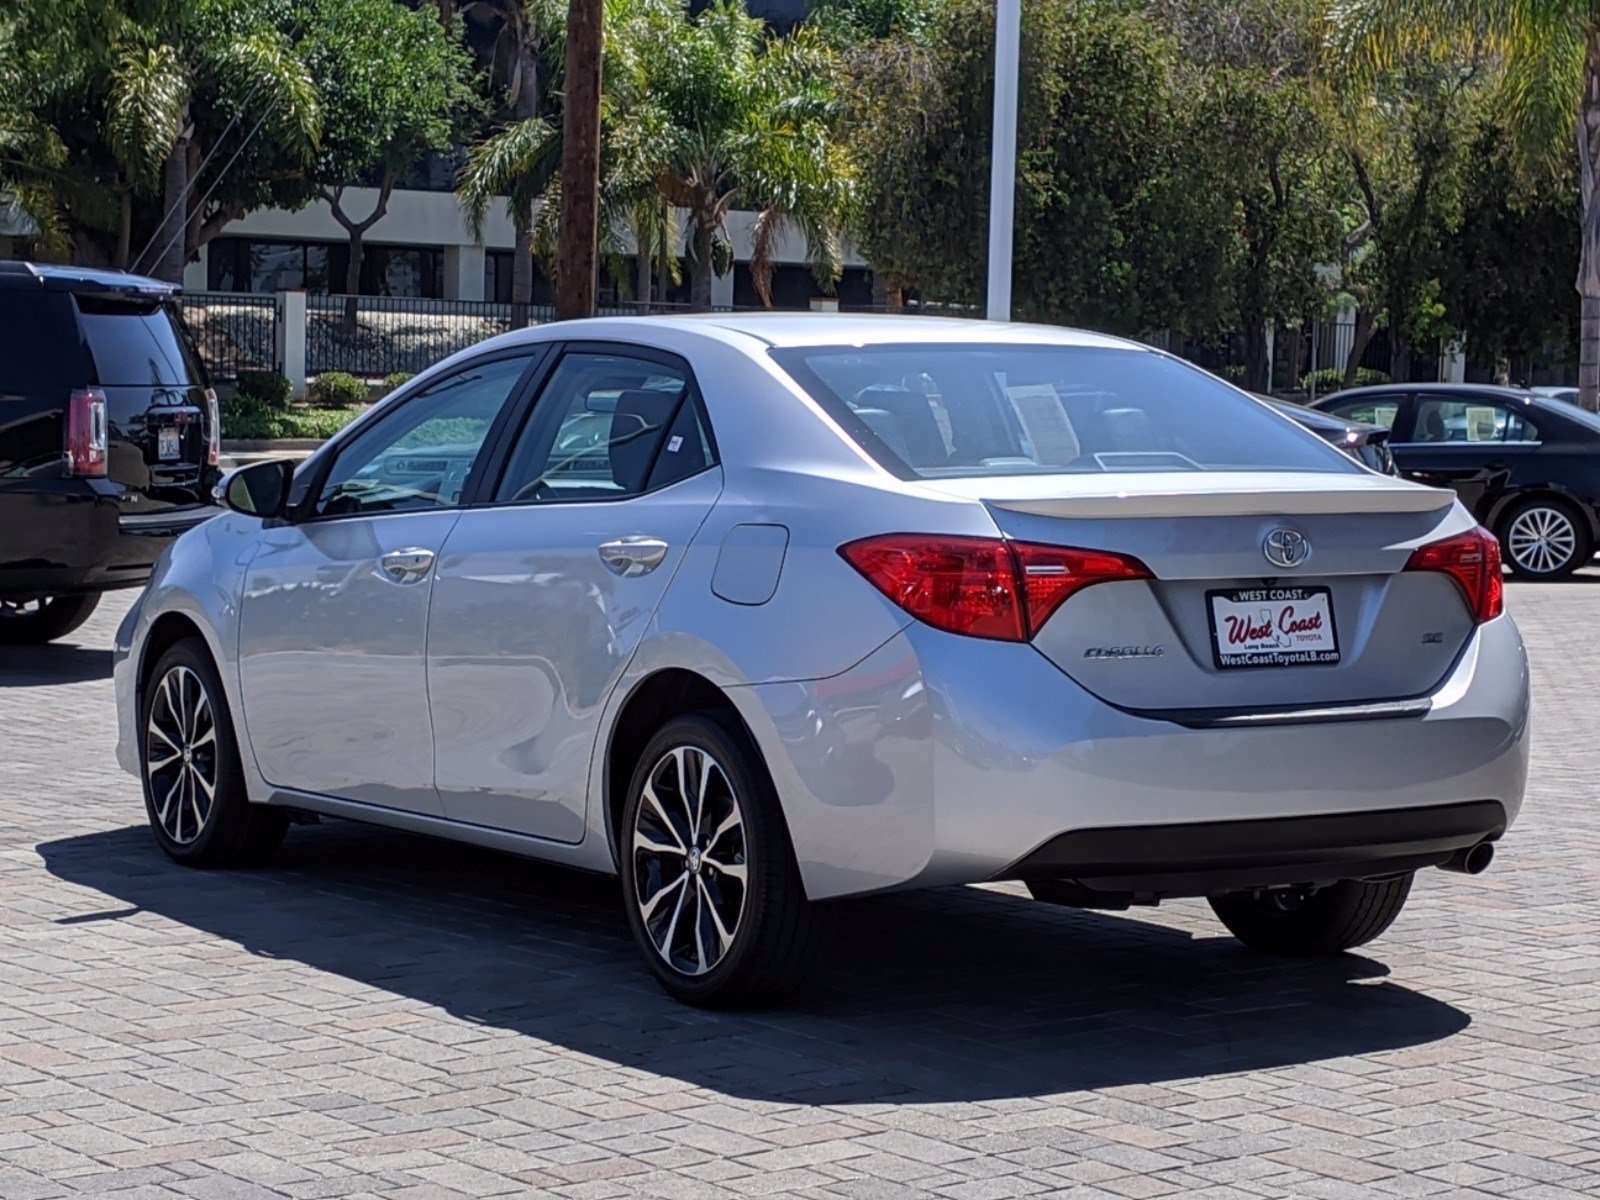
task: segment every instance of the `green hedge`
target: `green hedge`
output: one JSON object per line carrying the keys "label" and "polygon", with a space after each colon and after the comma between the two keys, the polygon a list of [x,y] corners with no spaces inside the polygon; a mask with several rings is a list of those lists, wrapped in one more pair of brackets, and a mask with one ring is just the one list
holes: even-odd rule
{"label": "green hedge", "polygon": [[[1325,368],[1313,373],[1309,373],[1300,380],[1302,390],[1310,390],[1314,378],[1318,396],[1344,389],[1344,371],[1340,368]],[[1392,381],[1387,373],[1375,369],[1358,368],[1354,385],[1359,387],[1388,384]]]}
{"label": "green hedge", "polygon": [[369,388],[363,380],[344,372],[326,372],[319,376],[310,388],[310,400],[316,405],[326,408],[344,408],[367,404],[370,398]]}
{"label": "green hedge", "polygon": [[396,390],[415,377],[413,372],[397,371],[386,376],[383,382],[384,393],[387,394]]}
{"label": "green hedge", "polygon": [[223,435],[229,439],[325,439],[337,433],[359,415],[361,410],[352,408],[336,409],[312,409],[296,407],[281,411],[272,411],[259,408],[239,409],[226,409],[223,414]]}
{"label": "green hedge", "polygon": [[234,402],[242,409],[259,408],[282,411],[289,407],[292,400],[292,384],[286,376],[268,371],[241,371],[236,379]]}

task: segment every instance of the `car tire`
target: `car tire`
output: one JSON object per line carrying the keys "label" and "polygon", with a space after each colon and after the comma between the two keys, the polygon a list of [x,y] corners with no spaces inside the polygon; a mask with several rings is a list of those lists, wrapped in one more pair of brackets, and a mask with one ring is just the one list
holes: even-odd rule
{"label": "car tire", "polygon": [[140,702],[140,765],[147,815],[159,846],[171,859],[184,865],[205,868],[262,864],[270,859],[283,839],[290,818],[286,810],[250,803],[225,691],[206,646],[197,639],[184,639],[166,650],[151,671]]}
{"label": "car tire", "polygon": [[1595,546],[1588,522],[1572,504],[1554,497],[1530,497],[1513,505],[1501,519],[1498,532],[1505,562],[1518,577],[1530,579],[1554,579],[1568,576],[1589,562],[1594,554]]}
{"label": "car tire", "polygon": [[1311,956],[1335,954],[1368,943],[1388,929],[1403,908],[1412,884],[1412,872],[1379,880],[1345,880],[1306,894],[1295,894],[1286,889],[1248,893],[1229,893],[1208,898],[1214,913],[1237,939],[1255,950],[1283,956]]}
{"label": "car tire", "polygon": [[825,937],[826,908],[807,901],[778,799],[763,762],[742,729],[719,713],[708,711],[679,717],[666,724],[648,743],[630,782],[617,841],[627,916],[636,942],[657,982],[675,999],[704,1008],[735,1008],[773,1002],[791,993],[804,981]]}
{"label": "car tire", "polygon": [[0,601],[0,644],[43,644],[64,636],[80,627],[94,612],[100,601],[100,593],[49,596],[27,601]]}

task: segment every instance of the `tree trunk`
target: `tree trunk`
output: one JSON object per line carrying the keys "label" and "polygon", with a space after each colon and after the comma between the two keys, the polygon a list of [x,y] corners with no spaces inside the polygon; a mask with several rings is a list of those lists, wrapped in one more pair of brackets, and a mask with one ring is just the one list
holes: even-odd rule
{"label": "tree trunk", "polygon": [[603,52],[602,0],[569,0],[566,61],[560,238],[558,252],[556,317],[563,320],[593,316],[596,312],[601,71]]}
{"label": "tree trunk", "polygon": [[1269,371],[1267,325],[1265,315],[1260,310],[1246,310],[1241,312],[1245,353],[1245,390],[1257,393],[1266,393],[1269,387]]}
{"label": "tree trunk", "polygon": [[1411,382],[1412,368],[1412,357],[1410,341],[1406,333],[1401,328],[1391,328],[1391,337],[1389,373],[1392,383]]}
{"label": "tree trunk", "polygon": [[155,258],[146,266],[158,279],[175,284],[181,283],[185,260],[189,171],[189,146],[192,136],[188,110],[186,106],[180,117],[181,134],[168,154],[164,169],[163,216],[154,246]]}
{"label": "tree trunk", "polygon": [[1362,358],[1371,340],[1375,330],[1374,315],[1367,309],[1358,309],[1353,334],[1352,344],[1345,365],[1342,387],[1348,388],[1355,385]]}
{"label": "tree trunk", "polygon": [[639,311],[647,314],[650,310],[650,303],[652,279],[652,255],[640,234],[636,250],[636,275],[635,296],[639,304]]}
{"label": "tree trunk", "polygon": [[120,270],[128,270],[131,247],[133,200],[131,188],[125,188],[120,195],[120,214],[115,266]]}
{"label": "tree trunk", "polygon": [[711,228],[696,221],[694,229],[691,262],[691,307],[696,311],[710,311],[712,304],[712,293],[714,266],[712,259],[713,234]]}
{"label": "tree trunk", "polygon": [[354,335],[358,324],[358,296],[360,292],[361,271],[364,255],[364,227],[352,226],[349,230],[348,260],[344,286],[346,297],[341,324],[342,331],[347,335]]}
{"label": "tree trunk", "polygon": [[525,214],[523,218],[518,220],[513,249],[511,299],[511,322],[514,329],[524,328],[530,324],[533,275],[532,234],[528,227],[531,223],[531,214]]}
{"label": "tree trunk", "polygon": [[1576,286],[1581,298],[1580,361],[1579,373],[1580,403],[1589,411],[1600,411],[1600,25],[1590,32],[1587,55],[1584,96],[1577,131],[1581,170],[1582,228],[1581,259]]}

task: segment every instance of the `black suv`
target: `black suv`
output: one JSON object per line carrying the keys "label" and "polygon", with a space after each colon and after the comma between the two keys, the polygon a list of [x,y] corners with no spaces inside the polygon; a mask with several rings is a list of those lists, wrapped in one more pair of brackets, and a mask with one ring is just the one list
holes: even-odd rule
{"label": "black suv", "polygon": [[180,318],[172,285],[123,273],[0,261],[0,643],[45,642],[71,631],[89,617],[104,590],[143,583],[171,538],[217,513],[208,501],[217,471],[220,429],[216,400]]}

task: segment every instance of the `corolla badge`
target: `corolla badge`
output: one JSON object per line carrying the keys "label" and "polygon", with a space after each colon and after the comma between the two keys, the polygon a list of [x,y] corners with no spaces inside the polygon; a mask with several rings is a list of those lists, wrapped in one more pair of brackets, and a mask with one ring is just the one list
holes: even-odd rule
{"label": "corolla badge", "polygon": [[1263,542],[1263,552],[1269,563],[1280,568],[1295,568],[1306,562],[1311,553],[1311,546],[1308,539],[1296,530],[1285,528],[1271,530]]}

